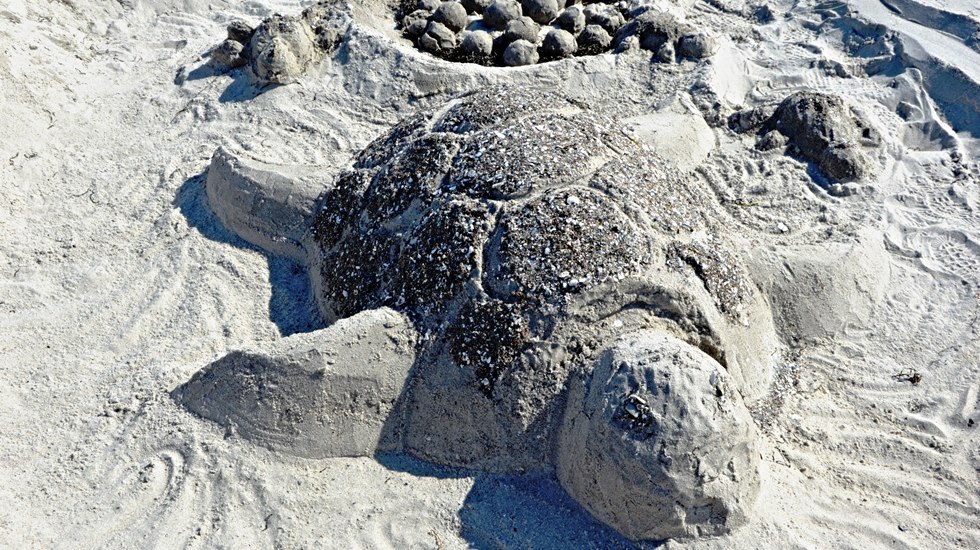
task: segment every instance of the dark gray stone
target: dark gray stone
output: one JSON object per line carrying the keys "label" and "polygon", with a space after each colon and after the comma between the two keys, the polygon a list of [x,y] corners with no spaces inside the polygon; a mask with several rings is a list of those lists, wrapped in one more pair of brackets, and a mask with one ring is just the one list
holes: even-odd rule
{"label": "dark gray stone", "polygon": [[515,0],[494,0],[485,8],[483,21],[485,25],[496,30],[503,30],[509,21],[520,18],[522,15],[521,5]]}
{"label": "dark gray stone", "polygon": [[585,28],[586,22],[585,16],[580,6],[570,6],[562,11],[557,18],[556,23],[559,27],[575,35],[579,33]]}
{"label": "dark gray stone", "polygon": [[616,7],[604,4],[591,4],[584,9],[583,14],[587,24],[593,24],[601,26],[604,29],[612,36],[626,23],[626,20]]}
{"label": "dark gray stone", "polygon": [[456,48],[456,34],[446,26],[440,23],[432,21],[428,26],[425,33],[419,39],[419,45],[424,49],[433,53],[450,51]]}
{"label": "dark gray stone", "polygon": [[416,10],[402,18],[402,31],[405,36],[414,39],[419,37],[424,34],[428,26],[429,20],[431,13],[424,10]]}
{"label": "dark gray stone", "polygon": [[570,57],[576,53],[578,45],[574,36],[568,31],[561,29],[552,29],[544,38],[541,50],[543,56],[556,59]]}
{"label": "dark gray stone", "polygon": [[538,23],[543,24],[548,24],[554,20],[558,15],[560,10],[558,0],[521,0],[521,5],[523,9],[523,13]]}
{"label": "dark gray stone", "polygon": [[580,52],[588,54],[595,54],[600,53],[609,49],[612,39],[608,32],[599,25],[587,25],[577,38],[578,48]]}
{"label": "dark gray stone", "polygon": [[492,53],[493,43],[493,39],[491,35],[484,31],[468,31],[463,33],[460,48],[462,52],[470,56],[483,57],[488,56]]}
{"label": "dark gray stone", "polygon": [[541,29],[539,25],[526,15],[522,17],[508,22],[505,30],[502,36],[503,44],[508,45],[517,40],[525,40],[532,43],[537,43],[539,35]]}
{"label": "dark gray stone", "polygon": [[466,9],[458,2],[444,2],[433,12],[432,21],[442,24],[454,32],[458,32],[467,26],[468,19]]}
{"label": "dark gray stone", "polygon": [[537,48],[534,44],[526,40],[518,40],[509,44],[504,51],[503,58],[505,64],[512,67],[530,65],[537,63],[539,59]]}
{"label": "dark gray stone", "polygon": [[462,0],[463,7],[471,14],[482,14],[487,6],[490,4],[490,0]]}

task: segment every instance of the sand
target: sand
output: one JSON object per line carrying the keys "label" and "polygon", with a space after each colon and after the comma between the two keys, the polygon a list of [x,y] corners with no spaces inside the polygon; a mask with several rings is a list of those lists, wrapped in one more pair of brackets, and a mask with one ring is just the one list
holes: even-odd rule
{"label": "sand", "polygon": [[[481,85],[497,82],[554,86],[594,107],[635,119],[641,134],[657,134],[642,122],[655,112],[678,114],[683,104],[698,107],[710,125],[684,135],[699,161],[682,163],[721,200],[751,265],[772,266],[772,255],[794,251],[784,269],[759,268],[752,272],[782,324],[785,354],[775,359],[775,390],[755,409],[762,476],[754,519],[728,536],[665,543],[668,548],[791,547],[980,548],[980,191],[978,187],[980,55],[973,33],[980,13],[970,0],[852,0],[821,7],[814,1],[770,3],[772,23],[755,23],[753,6],[740,0],[682,1],[672,8],[719,37],[720,50],[705,63],[654,64],[643,54],[600,55],[516,69],[487,69],[438,61],[399,40],[387,7],[372,1],[360,2],[346,47],[314,65],[293,85],[258,89],[242,74],[208,66],[206,54],[233,18],[255,23],[275,12],[297,14],[306,2],[7,0],[0,9],[0,398],[0,542],[14,548],[254,547],[401,548],[629,548],[632,544],[591,517],[546,476],[500,476],[434,466],[402,456],[310,459],[266,449],[185,411],[170,395],[200,369],[232,350],[268,346],[284,336],[322,329],[304,272],[292,261],[267,255],[225,228],[210,209],[204,187],[207,165],[219,146],[268,165],[284,165],[307,181],[328,182],[363,146],[403,117]],[[739,108],[772,105],[800,89],[837,93],[882,133],[875,178],[835,188],[822,174],[795,158],[754,150],[754,135],[730,133],[720,121]]]}

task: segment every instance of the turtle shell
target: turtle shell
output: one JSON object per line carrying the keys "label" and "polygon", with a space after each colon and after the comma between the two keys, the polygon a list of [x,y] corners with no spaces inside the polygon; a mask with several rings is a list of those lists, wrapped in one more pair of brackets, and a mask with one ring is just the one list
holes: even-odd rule
{"label": "turtle shell", "polygon": [[328,322],[381,306],[406,312],[422,333],[421,351],[402,429],[406,450],[436,462],[503,470],[521,469],[551,463],[552,435],[560,418],[570,375],[593,359],[601,344],[621,332],[656,327],[685,339],[727,366],[732,357],[725,338],[754,298],[754,288],[714,221],[713,196],[677,176],[665,162],[628,136],[620,122],[556,93],[498,86],[465,95],[441,109],[412,116],[368,145],[324,196],[311,233],[311,262],[318,303]]}

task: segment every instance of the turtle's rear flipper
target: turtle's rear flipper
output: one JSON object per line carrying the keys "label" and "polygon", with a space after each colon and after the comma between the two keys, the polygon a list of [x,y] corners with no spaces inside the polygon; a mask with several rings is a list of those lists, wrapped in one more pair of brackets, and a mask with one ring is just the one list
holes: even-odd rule
{"label": "turtle's rear flipper", "polygon": [[223,426],[229,433],[280,452],[303,457],[370,456],[378,452],[400,451],[403,416],[402,396],[414,365],[417,334],[412,323],[403,315],[388,309],[367,310],[319,331],[294,335],[244,351],[233,351],[208,365],[172,392],[172,397],[189,411]]}
{"label": "turtle's rear flipper", "polygon": [[208,172],[206,188],[211,207],[225,226],[246,240],[276,255],[285,256],[305,264],[307,259],[302,240],[310,227],[316,199],[325,189],[323,182],[314,177],[304,177],[301,173],[291,174],[289,168],[265,164],[236,155],[221,147],[213,155]]}

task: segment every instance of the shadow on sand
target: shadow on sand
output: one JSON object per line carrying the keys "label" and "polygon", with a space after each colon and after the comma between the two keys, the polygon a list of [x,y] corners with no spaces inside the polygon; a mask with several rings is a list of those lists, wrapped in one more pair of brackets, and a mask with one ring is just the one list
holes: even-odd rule
{"label": "shadow on sand", "polygon": [[390,470],[410,473],[416,476],[445,479],[464,477],[474,477],[474,483],[459,512],[462,536],[471,548],[482,550],[510,548],[549,549],[653,549],[662,545],[647,543],[632,543],[614,530],[597,521],[562,489],[552,475],[542,472],[519,475],[499,475],[434,465],[402,454],[378,454],[375,459]]}
{"label": "shadow on sand", "polygon": [[304,266],[285,258],[273,256],[226,229],[221,223],[209,205],[205,189],[207,175],[206,171],[188,179],[180,186],[173,201],[190,226],[198,230],[204,237],[214,241],[261,253],[267,259],[271,289],[269,312],[270,319],[278,328],[282,336],[311,331],[322,328],[323,324],[316,306],[307,272]]}
{"label": "shadow on sand", "polygon": [[183,69],[174,77],[175,84],[181,84],[186,81],[193,81],[206,79],[222,75],[226,75],[232,78],[232,81],[219,96],[219,103],[234,103],[247,101],[255,98],[262,94],[279,86],[275,84],[268,84],[257,86],[249,73],[249,69],[245,67],[234,69],[215,65],[206,61],[184,75]]}

